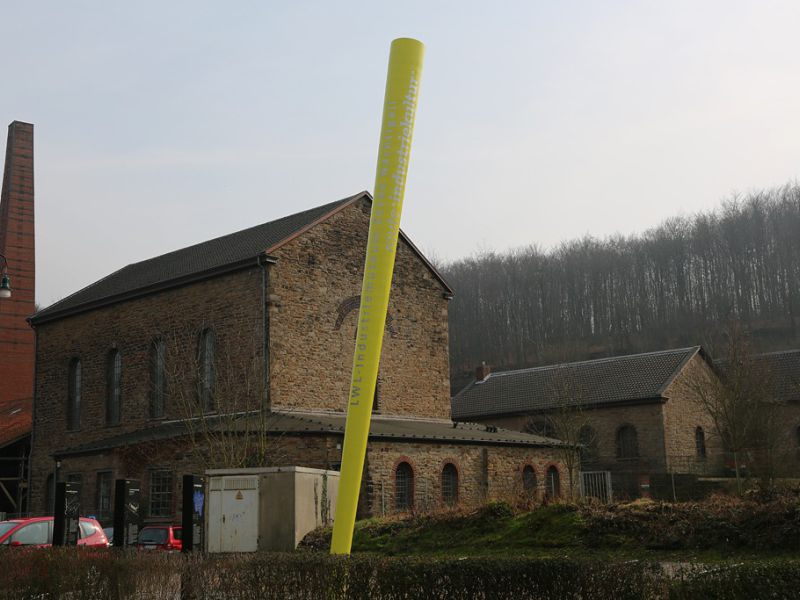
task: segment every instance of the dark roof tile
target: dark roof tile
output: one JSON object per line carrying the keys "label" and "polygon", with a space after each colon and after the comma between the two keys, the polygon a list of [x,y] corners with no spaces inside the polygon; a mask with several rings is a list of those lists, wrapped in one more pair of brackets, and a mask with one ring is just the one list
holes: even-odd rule
{"label": "dark roof tile", "polygon": [[84,288],[36,313],[32,318],[33,323],[42,322],[85,306],[93,306],[100,302],[113,300],[135,291],[155,287],[168,282],[200,274],[251,259],[255,260],[260,255],[348,202],[364,197],[369,198],[368,192],[362,192],[353,196],[317,207],[237,232],[197,244],[127,266]]}
{"label": "dark roof tile", "polygon": [[[449,421],[417,419],[376,415],[371,419],[370,440],[385,440],[408,439],[438,442],[545,447],[564,445],[561,441],[537,435],[468,423],[454,423]],[[266,421],[268,430],[275,435],[294,434],[331,434],[344,435],[345,413],[274,412]],[[88,454],[118,447],[168,439],[189,434],[185,422],[175,421],[56,451],[55,456]],[[259,416],[242,416],[233,422],[225,417],[211,417],[209,422],[213,427],[243,433],[259,426],[250,419],[260,419]]]}
{"label": "dark roof tile", "polygon": [[0,402],[0,448],[4,447],[30,434],[32,427],[32,398],[24,399],[8,399]]}
{"label": "dark roof tile", "polygon": [[[769,380],[769,384],[772,388],[771,393],[774,399],[785,402],[800,402],[800,350],[796,349],[752,355],[752,360],[758,362],[760,367],[763,367]],[[724,376],[728,369],[728,360],[715,360],[715,364]]]}
{"label": "dark roof tile", "polygon": [[502,372],[492,373],[485,380],[472,382],[452,399],[452,414],[455,421],[490,416],[544,411],[570,403],[591,405],[661,398],[664,391],[687,361],[695,354],[702,351],[700,347],[686,348]]}

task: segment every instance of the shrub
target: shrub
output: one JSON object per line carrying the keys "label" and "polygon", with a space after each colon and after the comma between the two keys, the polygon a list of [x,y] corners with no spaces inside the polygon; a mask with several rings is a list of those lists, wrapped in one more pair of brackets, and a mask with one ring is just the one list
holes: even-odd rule
{"label": "shrub", "polygon": [[792,600],[798,597],[800,586],[800,564],[795,561],[756,561],[738,564],[723,564],[712,567],[688,569],[672,587],[669,594],[669,600],[692,600],[700,597],[706,600]]}
{"label": "shrub", "polygon": [[452,600],[579,600],[687,600],[696,598],[725,600],[794,599],[800,586],[800,561],[752,561],[744,564],[686,565],[665,571],[655,565],[636,561],[621,562],[592,560],[530,559],[519,557],[487,558],[382,557],[362,555],[341,558],[313,552],[285,554],[195,555],[54,549],[30,550],[6,549],[0,553],[0,598],[25,600],[84,599],[212,600],[222,598],[233,600],[320,600]]}
{"label": "shrub", "polygon": [[2,598],[43,599],[67,597],[99,599],[146,598],[221,598],[240,600],[259,599],[387,599],[480,599],[543,598],[552,599],[587,598],[620,600],[648,597],[643,591],[653,588],[656,581],[652,567],[638,563],[609,564],[596,562],[559,560],[532,560],[520,558],[469,559],[403,558],[366,556],[338,557],[315,553],[194,556],[116,552],[91,553],[73,549],[2,552],[4,568],[0,581]]}

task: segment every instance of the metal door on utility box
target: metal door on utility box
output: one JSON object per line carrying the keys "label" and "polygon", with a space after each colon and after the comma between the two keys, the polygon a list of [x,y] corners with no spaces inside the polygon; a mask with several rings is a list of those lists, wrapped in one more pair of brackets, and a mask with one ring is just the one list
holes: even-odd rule
{"label": "metal door on utility box", "polygon": [[258,477],[222,477],[211,479],[209,489],[208,516],[208,552],[253,552],[258,549],[259,519]]}

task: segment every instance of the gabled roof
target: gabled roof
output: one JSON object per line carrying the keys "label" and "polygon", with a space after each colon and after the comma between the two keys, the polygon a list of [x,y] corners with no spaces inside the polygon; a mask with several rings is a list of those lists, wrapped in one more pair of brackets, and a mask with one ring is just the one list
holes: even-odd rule
{"label": "gabled roof", "polygon": [[[795,349],[752,355],[752,361],[757,362],[759,367],[763,367],[768,380],[768,385],[772,387],[770,392],[774,400],[785,402],[800,402],[800,349]],[[715,364],[724,377],[728,369],[728,363],[727,359],[715,360]]]}
{"label": "gabled roof", "polygon": [[25,399],[13,399],[0,401],[0,449],[19,440],[26,436],[30,435],[32,428],[32,399],[29,398]]}
{"label": "gabled roof", "polygon": [[[252,266],[285,243],[354,202],[363,199],[372,202],[372,196],[364,191],[355,195],[253,227],[181,249],[127,266],[84,288],[36,313],[30,320],[35,325],[65,316],[176,286],[245,267]],[[448,293],[452,291],[439,273],[401,230],[400,236],[423,261],[441,283]]]}
{"label": "gabled roof", "polygon": [[452,416],[456,421],[492,416],[530,413],[549,410],[569,404],[591,406],[652,400],[663,400],[665,391],[688,361],[697,353],[705,354],[700,346],[677,349],[494,373],[482,381],[473,381],[452,399]]}
{"label": "gabled roof", "polygon": [[[562,441],[537,435],[476,424],[462,423],[440,420],[374,415],[371,420],[369,439],[373,441],[387,440],[438,443],[460,443],[486,445],[549,447],[566,445]],[[219,418],[209,417],[207,424],[211,429],[242,434],[255,431],[263,421],[269,433],[275,436],[286,435],[344,435],[346,417],[344,413],[294,411],[290,412],[274,411],[265,420],[257,414],[246,414],[232,420],[228,414]],[[56,451],[53,456],[63,456],[94,453],[124,446],[161,441],[188,435],[189,431],[186,421],[171,421],[163,424]]]}

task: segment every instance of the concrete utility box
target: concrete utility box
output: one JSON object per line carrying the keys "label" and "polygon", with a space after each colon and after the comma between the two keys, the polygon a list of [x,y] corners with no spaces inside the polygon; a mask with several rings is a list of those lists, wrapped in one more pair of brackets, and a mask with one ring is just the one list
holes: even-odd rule
{"label": "concrete utility box", "polygon": [[207,470],[206,551],[211,552],[253,552],[258,550],[281,551],[292,551],[308,532],[321,525],[329,525],[333,520],[339,481],[339,472],[295,466],[285,467]]}

